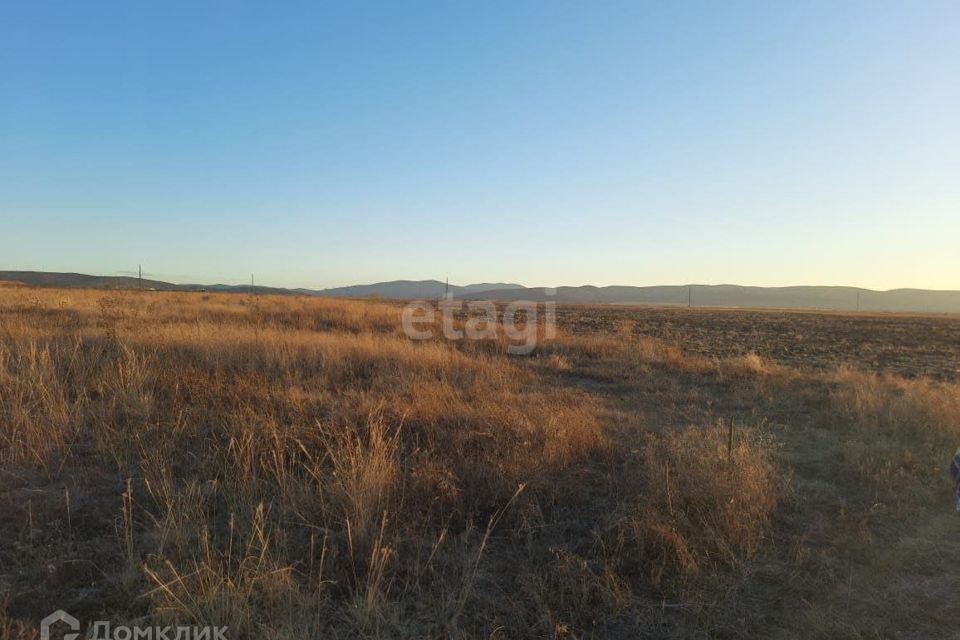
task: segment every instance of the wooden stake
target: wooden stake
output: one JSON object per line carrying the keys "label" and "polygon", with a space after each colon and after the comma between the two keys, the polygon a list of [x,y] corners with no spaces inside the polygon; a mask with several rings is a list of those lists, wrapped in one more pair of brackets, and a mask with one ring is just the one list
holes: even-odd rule
{"label": "wooden stake", "polygon": [[734,428],[734,421],[735,420],[731,419],[728,428],[728,437],[727,442],[728,456],[728,460],[732,460],[732,447]]}

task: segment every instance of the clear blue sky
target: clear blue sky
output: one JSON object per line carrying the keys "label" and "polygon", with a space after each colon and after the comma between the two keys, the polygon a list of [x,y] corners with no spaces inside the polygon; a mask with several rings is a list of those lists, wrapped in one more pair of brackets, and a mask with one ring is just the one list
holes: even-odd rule
{"label": "clear blue sky", "polygon": [[882,288],[907,286],[960,289],[960,2],[494,2],[127,2],[4,0],[0,5],[0,269],[39,269],[114,274],[137,269],[172,281],[243,282],[255,271],[259,284],[317,287],[395,279],[437,278],[459,283],[506,280],[531,285],[733,283],[766,285],[845,284]]}

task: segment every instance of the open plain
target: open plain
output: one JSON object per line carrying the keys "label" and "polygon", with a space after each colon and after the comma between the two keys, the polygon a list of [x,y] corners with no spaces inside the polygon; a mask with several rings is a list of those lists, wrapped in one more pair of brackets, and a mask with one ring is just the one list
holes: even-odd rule
{"label": "open plain", "polygon": [[960,378],[960,319],[957,315],[910,313],[871,313],[804,310],[740,309],[598,305],[589,307],[566,306],[558,309],[558,323],[574,334],[608,332],[628,321],[637,335],[657,338],[704,357],[722,358],[753,353],[788,366],[826,371],[841,365],[877,373],[893,373],[907,377],[929,377],[954,381]]}
{"label": "open plain", "polygon": [[954,638],[960,614],[960,546],[947,466],[960,441],[960,320],[954,317],[667,308],[560,307],[558,334],[524,357],[507,354],[508,339],[411,341],[401,330],[401,304],[304,297],[13,288],[0,288],[0,637],[38,637],[38,620],[55,609],[119,625],[228,625],[230,638]]}

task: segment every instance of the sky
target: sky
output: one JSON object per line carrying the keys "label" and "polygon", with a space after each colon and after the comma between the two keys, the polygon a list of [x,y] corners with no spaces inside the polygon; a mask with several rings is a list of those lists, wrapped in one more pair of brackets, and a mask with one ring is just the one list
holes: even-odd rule
{"label": "sky", "polygon": [[454,283],[507,281],[533,286],[722,283],[775,286],[796,284],[960,289],[960,2],[947,1],[703,2],[579,1],[158,2],[3,0],[0,4],[0,268],[118,275],[137,271],[171,282],[240,283],[316,288],[399,279],[449,279]]}

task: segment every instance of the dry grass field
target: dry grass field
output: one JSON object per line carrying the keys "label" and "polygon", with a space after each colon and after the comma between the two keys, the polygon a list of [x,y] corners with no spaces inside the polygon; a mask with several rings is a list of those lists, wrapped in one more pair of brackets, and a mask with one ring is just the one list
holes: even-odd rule
{"label": "dry grass field", "polygon": [[802,313],[569,307],[561,309],[559,334],[523,358],[507,354],[507,340],[411,341],[401,332],[400,305],[380,302],[219,294],[61,290],[0,288],[0,637],[36,638],[38,620],[59,607],[82,619],[129,624],[229,624],[229,638],[956,638],[960,609],[960,548],[947,465],[960,440],[960,387],[955,384],[960,319]]}

